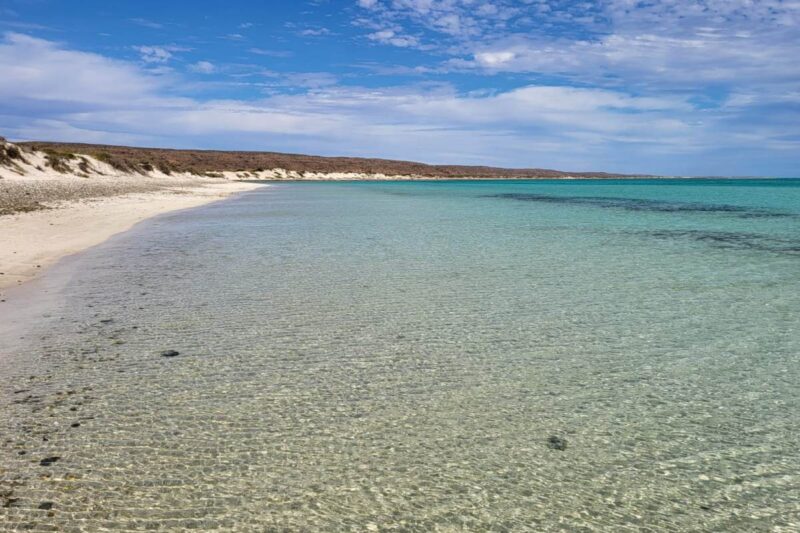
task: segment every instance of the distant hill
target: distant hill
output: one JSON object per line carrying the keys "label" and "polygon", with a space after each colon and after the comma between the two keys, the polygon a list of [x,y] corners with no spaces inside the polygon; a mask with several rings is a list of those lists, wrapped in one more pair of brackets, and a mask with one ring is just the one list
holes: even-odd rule
{"label": "distant hill", "polygon": [[252,172],[276,169],[297,172],[302,177],[303,173],[350,173],[398,175],[435,179],[487,179],[565,178],[569,177],[586,178],[615,178],[636,176],[597,172],[570,172],[538,168],[514,169],[483,166],[432,165],[416,162],[369,158],[345,157],[328,157],[270,152],[162,149],[73,143],[43,142],[34,141],[17,144],[41,151],[69,154],[86,154],[108,163],[121,170],[155,167],[166,172],[189,172],[193,174],[228,171],[241,172]]}

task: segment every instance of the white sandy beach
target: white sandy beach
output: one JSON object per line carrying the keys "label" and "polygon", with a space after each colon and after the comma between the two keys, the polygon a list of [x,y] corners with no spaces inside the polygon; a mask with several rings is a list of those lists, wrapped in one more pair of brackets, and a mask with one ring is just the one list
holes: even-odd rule
{"label": "white sandy beach", "polygon": [[[92,171],[88,174],[77,170],[58,173],[44,166],[41,154],[25,153],[26,162],[13,166],[0,166],[0,190],[22,189],[22,195],[38,193],[53,200],[42,203],[48,208],[24,212],[17,212],[0,216],[0,299],[4,298],[1,290],[18,285],[33,278],[61,258],[96,245],[147,218],[167,212],[194,207],[216,201],[235,193],[253,189],[263,185],[226,179],[185,175],[171,176],[155,173],[146,176],[121,174],[97,161],[91,161]],[[87,193],[71,195],[72,191],[81,191],[91,186]],[[63,194],[66,199],[58,198]]]}

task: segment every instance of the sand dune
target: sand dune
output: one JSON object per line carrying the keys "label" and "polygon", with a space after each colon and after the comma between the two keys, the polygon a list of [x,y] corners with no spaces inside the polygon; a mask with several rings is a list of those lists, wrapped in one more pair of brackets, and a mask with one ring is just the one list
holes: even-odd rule
{"label": "sand dune", "polygon": [[201,150],[184,150],[84,144],[41,142],[31,142],[22,144],[27,147],[64,153],[78,153],[91,155],[121,169],[141,169],[156,168],[165,171],[190,172],[196,174],[225,172],[229,176],[266,179],[314,180],[327,179],[526,179],[549,178],[602,178],[633,177],[601,172],[574,172],[537,168],[503,168],[484,166],[446,165],[432,165],[419,162],[357,157],[330,157],[270,152]]}

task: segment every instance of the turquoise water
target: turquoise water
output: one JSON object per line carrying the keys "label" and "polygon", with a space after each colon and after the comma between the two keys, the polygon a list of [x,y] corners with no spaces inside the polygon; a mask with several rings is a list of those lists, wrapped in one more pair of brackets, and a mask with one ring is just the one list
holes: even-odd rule
{"label": "turquoise water", "polygon": [[[800,180],[278,183],[224,202],[161,217],[57,266],[30,290],[37,319],[34,329],[7,339],[0,361],[0,398],[4,449],[0,453],[0,529],[75,530],[386,531],[799,531],[800,521]],[[159,355],[170,348],[181,353],[172,359]]]}

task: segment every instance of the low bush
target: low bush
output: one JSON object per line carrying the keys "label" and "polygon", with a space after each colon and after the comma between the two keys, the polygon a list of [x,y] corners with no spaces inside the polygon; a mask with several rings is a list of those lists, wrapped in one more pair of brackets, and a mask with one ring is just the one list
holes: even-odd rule
{"label": "low bush", "polygon": [[22,152],[18,147],[13,145],[0,143],[0,165],[9,166],[18,168],[17,162],[27,162],[22,154]]}
{"label": "low bush", "polygon": [[6,155],[11,159],[20,160],[24,160],[21,150],[17,146],[11,145],[5,145],[5,151]]}
{"label": "low bush", "polygon": [[60,152],[52,150],[45,150],[47,165],[57,172],[62,173],[66,173],[71,171],[68,161],[76,158],[75,154]]}
{"label": "low bush", "polygon": [[130,166],[125,162],[116,158],[110,154],[106,152],[100,152],[94,155],[98,160],[107,164],[116,170],[123,172],[130,170]]}

